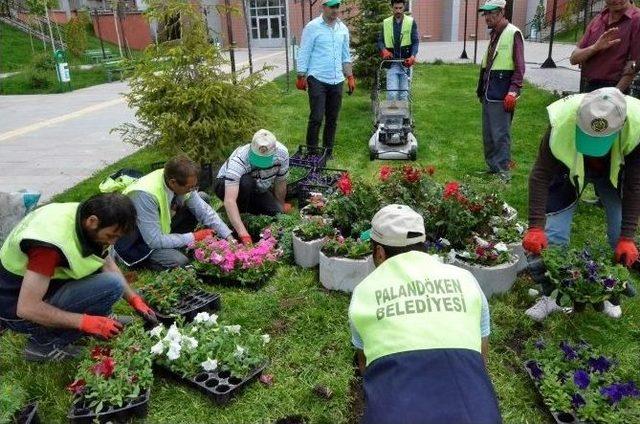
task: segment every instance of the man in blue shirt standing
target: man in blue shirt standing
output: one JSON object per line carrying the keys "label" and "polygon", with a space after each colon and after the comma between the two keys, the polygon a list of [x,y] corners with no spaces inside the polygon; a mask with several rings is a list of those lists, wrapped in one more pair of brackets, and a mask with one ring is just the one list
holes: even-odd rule
{"label": "man in blue shirt standing", "polygon": [[318,146],[319,131],[324,117],[323,145],[327,150],[328,156],[332,157],[337,122],[342,100],[343,81],[347,79],[349,95],[355,90],[355,80],[352,69],[351,56],[349,50],[349,32],[347,27],[338,17],[341,0],[322,0],[323,14],[309,22],[304,28],[297,60],[298,73],[296,87],[300,90],[309,90],[310,113],[307,130],[306,142],[308,147],[314,147]]}
{"label": "man in blue shirt standing", "polygon": [[419,44],[419,38],[416,21],[410,16],[405,16],[405,0],[391,0],[391,4],[394,14],[383,21],[382,30],[378,38],[378,49],[383,60],[403,60],[403,63],[395,62],[390,65],[387,72],[387,100],[407,100],[409,87],[408,83],[410,70],[415,62]]}

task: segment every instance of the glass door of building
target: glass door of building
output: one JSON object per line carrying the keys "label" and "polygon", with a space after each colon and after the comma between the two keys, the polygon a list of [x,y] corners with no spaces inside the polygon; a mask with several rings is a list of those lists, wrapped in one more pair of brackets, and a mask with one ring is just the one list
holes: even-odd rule
{"label": "glass door of building", "polygon": [[251,27],[252,43],[257,47],[280,47],[284,45],[284,40],[286,24],[285,19],[285,0],[250,0],[250,9]]}

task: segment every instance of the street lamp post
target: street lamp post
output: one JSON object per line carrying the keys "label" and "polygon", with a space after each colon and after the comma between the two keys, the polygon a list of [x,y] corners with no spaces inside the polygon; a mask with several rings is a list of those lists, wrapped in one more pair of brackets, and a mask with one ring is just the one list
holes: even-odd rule
{"label": "street lamp post", "polygon": [[548,57],[545,61],[541,66],[541,68],[555,68],[557,67],[552,57],[553,44],[555,31],[555,27],[557,11],[557,0],[554,0],[553,3],[551,29],[549,46]]}
{"label": "street lamp post", "polygon": [[467,26],[468,6],[468,0],[465,0],[465,5],[464,22],[464,26],[463,47],[463,51],[460,57],[460,59],[468,59],[468,56],[466,51],[467,31]]}
{"label": "street lamp post", "polygon": [[477,60],[478,40],[479,36],[478,37],[479,11],[478,13],[480,6],[480,0],[476,0],[476,11],[475,30],[474,51],[474,56],[473,60],[474,64],[475,64]]}

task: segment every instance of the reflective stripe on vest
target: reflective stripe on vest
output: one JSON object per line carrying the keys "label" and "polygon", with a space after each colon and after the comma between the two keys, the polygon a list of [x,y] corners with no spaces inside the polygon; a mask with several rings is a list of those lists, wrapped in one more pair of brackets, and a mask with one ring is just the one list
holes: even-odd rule
{"label": "reflective stripe on vest", "polygon": [[362,339],[367,365],[379,358],[396,353],[420,350],[445,348],[454,349],[469,349],[477,352],[481,351],[480,323],[481,319],[482,295],[472,275],[467,271],[457,267],[440,263],[437,259],[425,253],[412,251],[388,259],[356,287],[353,294],[349,311],[350,320]]}
{"label": "reflective stripe on vest", "polygon": [[[411,33],[414,20],[411,16],[404,15],[402,22],[401,33],[400,47],[404,47],[412,45],[411,38]],[[394,17],[392,16],[387,18],[383,22],[383,31],[385,46],[388,49],[394,49],[394,28],[393,30]]]}
{"label": "reflective stripe on vest", "polygon": [[47,243],[57,247],[63,254],[68,264],[64,267],[57,267],[52,278],[64,280],[77,280],[92,274],[104,265],[104,260],[95,255],[82,256],[82,248],[76,230],[76,220],[79,203],[53,203],[39,208],[27,215],[11,232],[0,250],[0,260],[7,271],[17,275],[24,276],[27,269],[28,257],[21,247],[21,243],[25,240],[32,240]]}
{"label": "reflective stripe on vest", "polygon": [[[547,107],[551,128],[551,132],[549,141],[550,149],[555,158],[562,162],[570,170],[570,179],[580,193],[584,185],[585,173],[583,155],[576,150],[576,142],[577,111],[585,94],[578,94],[556,101]],[[625,95],[627,106],[627,120],[617,140],[613,143],[610,154],[610,181],[614,187],[618,188],[618,178],[620,169],[624,162],[624,158],[640,144],[640,100]]]}
{"label": "reflective stripe on vest", "polygon": [[171,221],[170,206],[166,191],[166,185],[164,179],[164,169],[159,169],[148,174],[134,182],[123,190],[123,194],[127,195],[132,192],[137,191],[145,192],[153,196],[158,204],[160,215],[160,223],[161,229],[164,234],[170,234],[171,230]]}
{"label": "reflective stripe on vest", "polygon": [[[494,59],[490,71],[511,71],[515,70],[515,62],[513,58],[514,39],[516,35],[521,33],[517,27],[510,23],[509,23],[502,32],[499,38],[494,54]],[[484,55],[482,63],[482,68],[487,68],[488,53],[489,49],[488,48]]]}

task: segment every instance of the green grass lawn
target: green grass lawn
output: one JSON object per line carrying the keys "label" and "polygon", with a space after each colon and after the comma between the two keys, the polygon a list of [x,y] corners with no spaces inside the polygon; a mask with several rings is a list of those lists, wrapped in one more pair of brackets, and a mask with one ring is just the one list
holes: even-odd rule
{"label": "green grass lawn", "polygon": [[[16,71],[21,69],[30,63],[32,53],[30,40],[28,35],[21,31],[4,23],[0,22],[0,73],[11,72]],[[33,44],[36,51],[42,51],[42,42],[34,38]]]}
{"label": "green grass lawn", "polygon": [[[29,73],[22,73],[0,80],[0,94],[10,95],[25,94],[48,94],[69,91],[68,85],[62,85],[58,83],[55,71],[51,70],[49,73],[50,84],[44,87],[33,88],[29,82]],[[106,73],[102,66],[100,66],[90,69],[71,68],[70,72],[71,78],[71,89],[78,89],[108,82]]]}
{"label": "green grass lawn", "polygon": [[[283,264],[267,286],[257,291],[220,288],[223,298],[223,318],[253,329],[264,329],[273,336],[267,350],[272,362],[267,372],[274,375],[275,386],[268,388],[256,383],[227,407],[219,407],[192,389],[161,378],[154,382],[148,423],[196,422],[211,423],[270,423],[282,418],[296,415],[305,417],[309,423],[348,423],[357,421],[357,410],[351,389],[356,381],[352,367],[352,352],[347,322],[348,295],[323,291],[318,281],[317,271],[304,270]],[[522,314],[534,301],[526,295],[533,282],[523,275],[509,294],[491,299],[492,327],[490,346],[489,370],[496,389],[505,423],[552,423],[522,368],[522,347],[527,339],[542,336],[550,340],[583,337],[608,354],[618,355],[622,369],[637,378],[637,360],[640,354],[639,331],[640,302],[628,299],[623,305],[623,318],[615,321],[590,311],[577,315],[552,317],[543,324],[534,323]],[[474,95],[478,68],[468,65],[416,66],[413,88],[415,121],[419,146],[418,163],[436,165],[438,180],[447,181],[484,169],[481,135],[480,106]],[[39,399],[45,422],[61,422],[70,405],[70,397],[63,391],[74,375],[74,362],[61,365],[37,365],[25,363],[20,356],[25,337],[5,333],[0,339],[0,374],[12,373],[24,383],[31,396]],[[517,163],[512,183],[504,186],[503,195],[525,217],[527,213],[527,178],[536,156],[539,140],[547,125],[545,107],[556,98],[546,92],[528,85],[519,103],[513,129],[513,156]],[[371,128],[369,93],[360,88],[352,97],[344,97],[332,167],[348,169],[358,177],[374,179],[381,162],[369,162],[367,145]],[[276,97],[265,111],[264,127],[272,131],[291,149],[304,142],[308,109],[306,94],[295,90]],[[144,169],[162,157],[148,148],[118,162],[57,197],[55,201],[76,201],[96,192],[98,183],[111,172],[123,167]],[[603,210],[581,204],[574,223],[574,245],[589,240],[604,241]],[[329,401],[312,394],[317,383],[328,387],[335,393]],[[640,422],[640,405],[629,414],[627,423]],[[121,304],[118,311],[128,312],[128,306]]]}

